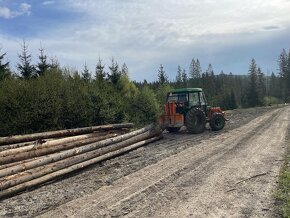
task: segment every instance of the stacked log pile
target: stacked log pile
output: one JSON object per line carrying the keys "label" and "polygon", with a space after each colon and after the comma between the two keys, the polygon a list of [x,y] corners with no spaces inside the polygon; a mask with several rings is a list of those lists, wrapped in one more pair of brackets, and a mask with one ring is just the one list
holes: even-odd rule
{"label": "stacked log pile", "polygon": [[27,189],[58,178],[64,175],[96,163],[130,151],[144,145],[162,138],[161,130],[154,126],[153,124],[129,133],[129,129],[134,125],[128,122],[127,124],[118,124],[57,131],[7,137],[0,137],[0,199],[8,197]]}

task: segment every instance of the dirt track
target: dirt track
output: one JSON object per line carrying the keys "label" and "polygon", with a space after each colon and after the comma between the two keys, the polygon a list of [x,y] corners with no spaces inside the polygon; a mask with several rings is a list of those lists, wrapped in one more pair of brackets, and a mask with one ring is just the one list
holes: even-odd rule
{"label": "dirt track", "polygon": [[63,216],[88,217],[124,216],[133,217],[247,217],[273,216],[273,204],[272,193],[274,189],[286,146],[285,139],[290,117],[290,107],[268,111],[245,125],[251,118],[248,114],[248,119],[239,119],[239,113],[235,114],[224,131],[217,133],[208,131],[200,135],[192,136],[182,132],[177,134],[165,134],[165,139],[156,143],[136,150],[127,154],[105,162],[100,166],[91,167],[84,172],[73,175],[68,178],[0,202],[0,216],[34,216],[43,213],[42,217],[59,217]]}

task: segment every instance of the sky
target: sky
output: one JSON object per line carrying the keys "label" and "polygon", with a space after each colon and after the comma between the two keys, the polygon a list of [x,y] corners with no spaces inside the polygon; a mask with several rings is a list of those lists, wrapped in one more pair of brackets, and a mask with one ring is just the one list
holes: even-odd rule
{"label": "sky", "polygon": [[188,72],[190,61],[198,58],[204,72],[210,62],[217,75],[222,69],[225,73],[242,74],[247,74],[250,61],[253,57],[265,73],[277,72],[277,59],[283,48],[289,51],[290,47],[290,0],[148,0],[22,0],[0,0],[0,54],[7,52],[6,58],[10,63],[12,69],[16,70],[15,66],[18,62],[18,55],[24,40],[28,46],[28,50],[32,55],[33,63],[36,63],[40,47],[44,48],[47,55],[58,59],[61,65],[81,71],[86,64],[93,73],[99,57],[107,67],[113,58],[121,65],[125,62],[129,69],[129,75],[132,80],[141,81],[145,79],[151,81],[157,79],[158,67],[162,64],[171,81],[175,79],[178,64]]}

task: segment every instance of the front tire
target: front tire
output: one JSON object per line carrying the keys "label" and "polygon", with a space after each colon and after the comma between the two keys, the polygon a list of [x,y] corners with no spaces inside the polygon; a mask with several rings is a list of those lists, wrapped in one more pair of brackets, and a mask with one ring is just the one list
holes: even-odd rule
{"label": "front tire", "polygon": [[221,115],[223,114],[217,113],[213,114],[213,115],[210,121],[210,126],[213,131],[218,131],[223,129],[225,125],[225,118]]}
{"label": "front tire", "polygon": [[204,113],[201,109],[197,108],[192,108],[187,112],[185,122],[185,126],[186,126],[189,133],[196,134],[201,133],[204,131],[206,123],[206,117]]}

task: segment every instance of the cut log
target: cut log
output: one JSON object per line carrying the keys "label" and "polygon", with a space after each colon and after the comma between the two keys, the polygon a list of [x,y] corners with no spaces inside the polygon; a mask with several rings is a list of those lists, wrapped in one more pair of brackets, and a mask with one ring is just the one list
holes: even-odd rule
{"label": "cut log", "polygon": [[24,172],[5,177],[0,180],[0,191],[11,187],[40,177],[45,175],[59,170],[70,166],[75,164],[83,162],[88,160],[105,154],[111,152],[121,149],[125,147],[133,144],[156,136],[161,134],[161,131],[152,132],[154,131],[149,131],[131,138],[119,143],[113,144],[109,146],[98,149],[85,153],[68,158],[46,165],[32,169],[28,170]]}
{"label": "cut log", "polygon": [[0,137],[0,145],[11,144],[16,143],[33,141],[41,139],[45,139],[62,137],[67,136],[72,136],[84,134],[91,133],[95,131],[108,130],[118,129],[127,128],[132,128],[134,124],[130,123],[126,123],[122,124],[114,124],[99,126],[88,127],[72,129],[63,130],[46,132],[30,134],[5,137]]}
{"label": "cut log", "polygon": [[[32,142],[26,142],[14,144],[4,145],[0,146],[0,152],[1,152],[12,149],[23,147],[27,146],[32,145],[36,142],[34,141],[30,141]],[[47,141],[46,139],[45,141]]]}
{"label": "cut log", "polygon": [[[141,129],[119,136],[94,143],[71,149],[48,155],[47,155],[40,159],[34,160],[30,162],[23,164],[14,166],[7,169],[4,169],[0,170],[0,178],[5,176],[14,174],[17,172],[19,172],[38,167],[50,163],[79,154],[94,150],[108,145],[120,142],[138,135],[148,131],[155,131],[155,126],[152,124]],[[1,158],[0,162],[2,162]]]}
{"label": "cut log", "polygon": [[104,132],[99,132],[95,133],[87,134],[75,136],[63,138],[61,139],[57,139],[49,141],[42,141],[38,140],[31,144],[24,146],[16,148],[10,149],[3,151],[0,152],[0,158],[7,156],[14,155],[15,155],[19,153],[27,152],[33,150],[41,149],[43,148],[50,147],[66,143],[74,142],[87,139],[90,138],[102,136],[109,134],[110,133]]}
{"label": "cut log", "polygon": [[0,199],[2,199],[6,197],[8,197],[14,194],[25,190],[32,187],[58,178],[59,177],[69,173],[83,168],[107,159],[120,155],[124,153],[140,147],[144,145],[160,139],[162,138],[162,135],[160,135],[134,144],[115,151],[97,157],[71,166],[63,169],[41,177],[15,186],[7,189],[0,192]]}
{"label": "cut log", "polygon": [[20,161],[19,161],[7,164],[1,165],[0,166],[0,170],[5,169],[7,169],[13,166],[15,166],[27,163],[32,161],[41,159],[43,157],[36,157],[31,159]]}
{"label": "cut log", "polygon": [[45,155],[55,153],[59,151],[66,150],[77,147],[107,139],[116,136],[116,134],[108,134],[108,135],[97,137],[90,138],[83,140],[73,142],[69,143],[56,145],[51,147],[46,147],[42,148],[39,146],[40,147],[30,151],[21,153],[16,153],[18,154],[2,157],[1,156],[0,163],[1,164],[5,164],[23,160]]}

